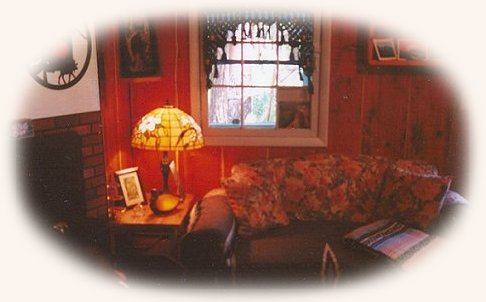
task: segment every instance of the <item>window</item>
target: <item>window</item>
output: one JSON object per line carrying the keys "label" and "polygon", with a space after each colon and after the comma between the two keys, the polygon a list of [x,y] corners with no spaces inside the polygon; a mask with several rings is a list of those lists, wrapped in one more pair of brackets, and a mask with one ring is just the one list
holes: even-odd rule
{"label": "window", "polygon": [[[244,17],[231,14],[224,14],[205,16],[191,23],[191,84],[192,114],[199,120],[208,144],[230,145],[321,146],[326,145],[327,123],[327,101],[328,61],[329,46],[327,25],[322,32],[320,19],[300,14],[276,16],[272,14],[254,13]],[[322,40],[326,40],[324,50],[320,48]]]}

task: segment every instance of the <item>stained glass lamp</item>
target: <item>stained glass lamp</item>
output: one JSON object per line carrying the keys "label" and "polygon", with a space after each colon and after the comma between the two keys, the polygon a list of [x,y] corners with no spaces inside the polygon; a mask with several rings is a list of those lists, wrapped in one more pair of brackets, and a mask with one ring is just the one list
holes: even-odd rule
{"label": "stained glass lamp", "polygon": [[168,182],[171,161],[168,155],[168,151],[182,151],[202,148],[204,144],[202,132],[200,127],[191,116],[179,109],[172,106],[165,106],[154,109],[142,117],[133,129],[131,143],[132,147],[140,149],[149,150],[162,151],[163,155],[160,166],[163,177],[163,187],[161,192],[155,192],[152,189],[151,207],[155,214],[159,214],[170,211],[176,208],[178,203],[171,202],[174,200],[182,200],[185,196],[175,196],[170,193]]}

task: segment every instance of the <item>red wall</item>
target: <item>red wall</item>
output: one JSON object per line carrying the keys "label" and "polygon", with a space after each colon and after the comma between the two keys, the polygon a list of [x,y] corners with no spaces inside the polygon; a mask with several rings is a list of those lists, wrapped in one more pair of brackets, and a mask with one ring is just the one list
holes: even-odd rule
{"label": "red wall", "polygon": [[[437,165],[441,173],[456,176],[455,189],[465,180],[461,177],[464,164],[463,151],[465,141],[459,118],[459,104],[444,77],[437,73],[416,73],[393,71],[374,72],[360,67],[359,59],[363,50],[358,42],[360,28],[356,25],[332,21],[331,85],[329,119],[328,152],[353,155],[361,153],[402,158],[414,158],[427,160]],[[176,20],[166,18],[156,24],[158,50],[161,74],[157,77],[130,79],[119,77],[118,35],[116,26],[98,34],[99,53],[102,59],[100,71],[101,94],[104,132],[106,171],[109,184],[114,170],[139,165],[141,181],[146,190],[155,187],[161,187],[161,175],[158,169],[161,155],[155,152],[132,149],[130,145],[130,129],[142,115],[154,108],[163,105],[168,102],[190,113],[189,84],[189,56],[188,25],[186,20]],[[210,189],[218,186],[220,178],[228,175],[232,165],[240,160],[327,151],[309,148],[253,147],[229,147],[207,146],[202,149],[180,153],[180,172],[185,189],[199,197]]]}

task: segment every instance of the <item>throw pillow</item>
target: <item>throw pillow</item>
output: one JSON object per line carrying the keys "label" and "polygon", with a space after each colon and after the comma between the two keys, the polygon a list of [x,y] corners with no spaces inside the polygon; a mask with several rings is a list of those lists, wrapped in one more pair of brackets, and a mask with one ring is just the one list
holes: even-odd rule
{"label": "throw pillow", "polygon": [[341,165],[344,171],[344,176],[347,180],[348,184],[348,198],[350,202],[350,206],[347,213],[347,221],[355,223],[363,223],[370,222],[376,208],[376,202],[381,192],[384,175],[388,167],[388,161],[379,157],[371,157],[362,155],[355,158],[349,159],[344,158]]}
{"label": "throw pillow", "polygon": [[[336,160],[336,158],[331,156],[326,158],[318,160],[311,160],[304,158],[295,158],[276,161],[274,167],[275,182],[278,186],[281,196],[284,208],[291,219],[304,221],[325,219],[330,220],[336,220],[337,217],[341,217],[349,204],[342,193],[346,189],[343,185],[344,179],[340,179],[334,168]],[[332,195],[338,194],[339,199]]]}
{"label": "throw pillow", "polygon": [[265,174],[260,174],[257,170],[253,169],[249,166],[243,167],[240,165],[238,172],[228,178],[222,180],[221,185],[225,190],[228,200],[239,226],[238,233],[243,236],[247,236],[257,232],[278,226],[287,225],[289,222],[288,216],[284,210],[280,199],[280,195],[277,188]]}
{"label": "throw pillow", "polygon": [[396,169],[388,170],[385,180],[383,191],[377,209],[376,218],[391,218],[420,229],[425,230],[430,226],[439,213],[441,209],[445,195],[449,188],[451,181],[451,177],[447,176],[427,175],[410,173]]}
{"label": "throw pillow", "polygon": [[419,160],[412,160],[400,159],[395,161],[392,165],[394,169],[398,169],[407,172],[416,174],[433,175],[438,175],[438,171],[436,167],[433,165],[427,162]]}

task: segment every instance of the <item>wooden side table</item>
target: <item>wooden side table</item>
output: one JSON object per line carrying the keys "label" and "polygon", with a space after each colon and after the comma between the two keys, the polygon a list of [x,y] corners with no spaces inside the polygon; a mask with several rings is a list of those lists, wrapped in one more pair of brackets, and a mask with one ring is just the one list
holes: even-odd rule
{"label": "wooden side table", "polygon": [[140,209],[133,208],[128,210],[114,211],[114,218],[110,225],[110,237],[111,241],[110,246],[112,255],[118,259],[126,257],[149,256],[164,256],[173,259],[178,259],[178,253],[177,248],[179,240],[184,233],[186,218],[195,202],[193,196],[188,194],[175,210],[165,215],[155,215],[151,210],[149,205],[145,205]]}

